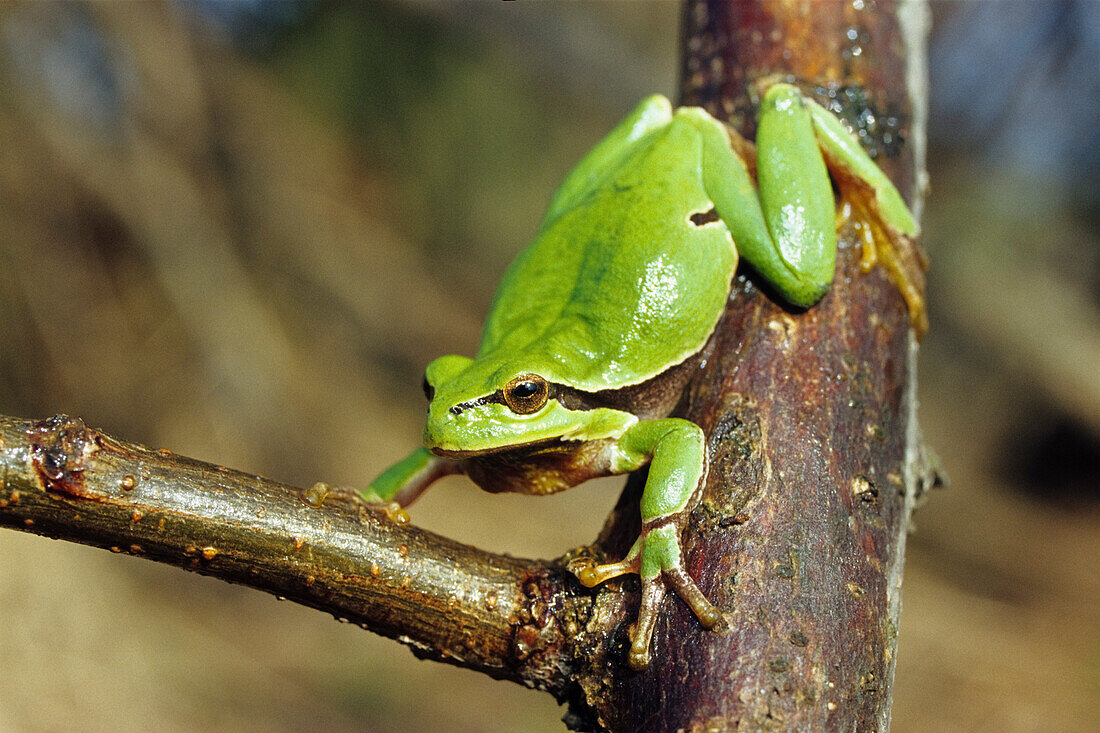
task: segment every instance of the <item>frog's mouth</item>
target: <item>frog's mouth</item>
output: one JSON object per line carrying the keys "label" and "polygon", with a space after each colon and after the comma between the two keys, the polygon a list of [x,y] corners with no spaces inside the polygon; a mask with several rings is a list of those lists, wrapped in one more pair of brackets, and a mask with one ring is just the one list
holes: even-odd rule
{"label": "frog's mouth", "polygon": [[436,447],[428,449],[435,455],[454,460],[463,460],[486,456],[493,456],[505,461],[514,460],[518,462],[536,455],[569,452],[576,447],[576,442],[564,441],[559,437],[551,437],[534,440],[530,442],[519,444],[511,444],[503,447],[474,450],[452,450]]}

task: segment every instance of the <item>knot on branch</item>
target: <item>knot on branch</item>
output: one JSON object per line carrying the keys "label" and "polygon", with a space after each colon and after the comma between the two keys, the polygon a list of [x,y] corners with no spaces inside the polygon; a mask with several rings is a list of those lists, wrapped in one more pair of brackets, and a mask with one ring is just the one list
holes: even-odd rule
{"label": "knot on branch", "polygon": [[98,449],[95,433],[79,418],[73,418],[59,413],[47,419],[35,422],[25,431],[30,444],[29,457],[30,465],[42,489],[51,493],[58,493],[93,500],[97,495],[86,487],[83,475],[88,457]]}

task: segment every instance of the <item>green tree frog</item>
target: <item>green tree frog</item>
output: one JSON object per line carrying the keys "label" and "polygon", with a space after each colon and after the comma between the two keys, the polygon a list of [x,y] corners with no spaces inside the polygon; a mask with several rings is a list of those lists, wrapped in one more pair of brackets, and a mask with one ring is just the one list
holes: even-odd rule
{"label": "green tree frog", "polygon": [[570,488],[593,477],[625,473],[650,466],[640,505],[642,532],[623,560],[608,564],[578,561],[569,568],[589,588],[624,573],[639,573],[642,591],[637,620],[631,630],[630,664],[638,670],[648,666],[650,642],[661,601],[669,587],[688,604],[704,627],[713,627],[722,616],[683,569],[680,533],[706,479],[707,459],[703,430],[688,420],[669,417],[725,307],[740,254],[791,305],[809,308],[825,294],[833,278],[836,253],[836,206],[828,169],[840,184],[854,183],[872,194],[869,209],[887,231],[915,236],[916,225],[898,192],[836,117],[785,83],[770,87],[762,101],[754,162],[750,145],[701,108],[675,108],[662,95],[646,98],[581,160],[555,193],[535,239],[507,270],[493,303],[476,357],[442,356],[427,366],[424,385],[429,404],[423,446],[379,476],[362,495],[370,499],[410,503],[431,483],[445,474],[464,473],[483,489],[542,495]]}

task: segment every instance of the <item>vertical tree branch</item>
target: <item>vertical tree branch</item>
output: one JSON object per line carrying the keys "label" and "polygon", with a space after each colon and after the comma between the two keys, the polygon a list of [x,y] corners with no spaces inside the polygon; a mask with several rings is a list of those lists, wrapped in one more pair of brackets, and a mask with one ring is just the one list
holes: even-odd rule
{"label": "vertical tree branch", "polygon": [[[652,669],[637,675],[611,661],[615,673],[585,688],[594,719],[610,730],[723,730],[778,725],[789,730],[883,730],[888,729],[906,528],[924,476],[914,394],[916,342],[909,311],[894,281],[899,273],[878,266],[864,272],[855,228],[850,220],[841,229],[837,276],[826,299],[804,313],[786,310],[743,275],[736,284],[724,319],[679,414],[702,425],[709,437],[710,473],[704,497],[686,532],[688,571],[726,615],[726,628],[707,633],[679,598],[666,597],[654,642]],[[798,3],[757,0],[688,0],[685,15],[683,102],[703,106],[751,136],[760,82],[784,77],[852,121],[886,171],[911,195],[919,175],[906,67],[922,59],[908,56],[897,4],[888,2]],[[620,555],[637,533],[636,502],[645,478],[635,476],[601,538],[600,547],[610,555]],[[905,270],[923,291],[920,252],[899,252]]]}

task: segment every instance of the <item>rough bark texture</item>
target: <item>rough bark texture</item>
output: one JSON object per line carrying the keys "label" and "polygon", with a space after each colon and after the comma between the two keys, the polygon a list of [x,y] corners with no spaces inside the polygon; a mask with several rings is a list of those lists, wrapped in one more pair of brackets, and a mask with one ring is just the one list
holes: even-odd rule
{"label": "rough bark texture", "polygon": [[[884,267],[862,272],[857,234],[850,223],[842,229],[836,280],[824,300],[804,313],[788,312],[746,278],[739,279],[709,353],[678,413],[700,424],[709,436],[710,473],[704,495],[686,533],[688,571],[726,615],[727,628],[706,633],[679,598],[666,597],[654,641],[652,669],[636,675],[610,661],[611,675],[588,677],[587,700],[599,725],[615,731],[688,731],[773,728],[789,730],[884,730],[888,729],[905,533],[925,475],[915,411],[915,342],[906,305]],[[909,194],[916,178],[908,98],[905,48],[896,8],[889,3],[698,2],[687,3],[683,102],[704,106],[751,136],[757,80],[786,77],[844,115],[882,121],[861,131],[876,143],[880,163]],[[635,475],[600,544],[611,557],[620,554],[637,534],[636,501],[645,477]],[[921,262],[918,251],[900,253],[912,264]]]}

